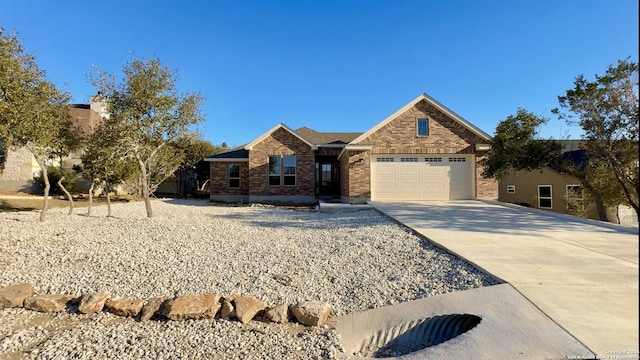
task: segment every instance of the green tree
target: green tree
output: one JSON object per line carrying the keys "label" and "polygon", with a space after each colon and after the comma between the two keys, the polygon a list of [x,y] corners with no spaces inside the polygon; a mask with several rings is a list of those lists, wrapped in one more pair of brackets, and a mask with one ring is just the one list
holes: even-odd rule
{"label": "green tree", "polygon": [[100,124],[95,130],[87,139],[85,149],[82,156],[82,173],[85,178],[90,180],[88,215],[92,216],[92,206],[94,189],[96,185],[102,186],[107,200],[108,212],[107,216],[111,216],[112,214],[110,193],[114,185],[127,181],[137,176],[138,172],[137,166],[131,157],[127,156],[126,151],[117,147],[119,134],[116,129],[109,129],[106,124]]}
{"label": "green tree", "polygon": [[581,178],[585,184],[601,194],[604,202],[609,205],[623,204],[632,207],[640,220],[639,206],[638,145],[639,138],[638,113],[638,64],[627,60],[619,60],[616,66],[610,65],[603,76],[595,75],[595,80],[590,81],[580,74],[574,82],[574,88],[566,91],[565,95],[557,97],[561,106],[566,112],[554,108],[553,112],[568,123],[580,125],[584,131],[585,145],[588,156],[588,163]]}
{"label": "green tree", "polygon": [[200,108],[204,100],[199,93],[179,93],[176,87],[176,71],[168,68],[157,59],[144,60],[132,59],[123,68],[124,77],[120,82],[116,81],[115,76],[100,72],[92,78],[92,83],[104,96],[110,116],[104,121],[113,129],[118,129],[120,136],[114,145],[121,149],[131,158],[135,159],[139,172],[139,182],[146,208],[147,217],[153,217],[150,194],[158,185],[178,168],[182,160],[171,144],[189,132],[190,127],[204,120]]}
{"label": "green tree", "polygon": [[26,147],[34,156],[42,172],[43,178],[45,184],[43,209],[40,215],[40,221],[45,221],[50,185],[47,174],[46,162],[60,155],[62,151],[68,147],[68,142],[72,137],[70,133],[70,118],[67,104],[70,98],[69,94],[61,91],[54,85],[46,79],[45,72],[39,68],[33,55],[27,54],[18,39],[16,34],[5,34],[4,30],[0,29],[0,135],[6,147]]}
{"label": "green tree", "polygon": [[535,115],[523,109],[519,108],[516,115],[511,115],[497,125],[494,137],[490,141],[491,147],[484,162],[485,166],[482,175],[486,178],[503,179],[509,172],[523,170],[536,170],[548,166],[559,166],[562,148],[560,144],[551,140],[543,140],[538,137],[538,127],[548,122],[548,119]]}
{"label": "green tree", "polygon": [[[186,197],[187,193],[192,193],[197,189],[198,185],[201,181],[201,175],[199,172],[199,165],[205,157],[218,153],[226,149],[226,144],[219,146],[214,145],[208,141],[204,140],[194,134],[193,136],[182,138],[176,143],[178,147],[184,155],[183,160],[175,174],[176,180],[176,189],[179,197]],[[206,163],[207,167],[207,172],[206,177],[209,178],[208,167],[208,163]]]}

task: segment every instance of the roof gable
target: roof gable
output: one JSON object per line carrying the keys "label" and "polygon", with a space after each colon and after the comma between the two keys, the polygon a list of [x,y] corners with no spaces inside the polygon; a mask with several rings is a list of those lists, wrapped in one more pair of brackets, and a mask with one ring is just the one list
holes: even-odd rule
{"label": "roof gable", "polygon": [[391,115],[383,120],[367,131],[350,142],[350,144],[356,144],[364,140],[407,111],[423,100],[427,102],[434,107],[479,137],[487,141],[491,139],[491,136],[486,133],[434,99],[426,94],[423,93]]}
{"label": "roof gable", "polygon": [[244,146],[244,149],[249,151],[253,149],[253,147],[264,140],[277,130],[282,129],[290,133],[297,138],[308,145],[315,150],[317,147],[312,143],[292,130],[284,124],[280,123],[251,142]]}
{"label": "roof gable", "polygon": [[297,134],[318,146],[325,145],[334,145],[345,144],[351,141],[363,133],[347,132],[319,132],[314,130],[307,127],[302,127],[295,130]]}

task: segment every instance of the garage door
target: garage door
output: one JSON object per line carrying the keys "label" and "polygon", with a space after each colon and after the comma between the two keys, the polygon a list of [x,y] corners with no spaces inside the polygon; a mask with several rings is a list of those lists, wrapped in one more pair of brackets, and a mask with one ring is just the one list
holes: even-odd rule
{"label": "garage door", "polygon": [[371,178],[372,200],[376,201],[403,200],[451,200],[474,199],[473,155],[414,155],[398,155],[390,156],[376,155],[372,156],[371,171]]}

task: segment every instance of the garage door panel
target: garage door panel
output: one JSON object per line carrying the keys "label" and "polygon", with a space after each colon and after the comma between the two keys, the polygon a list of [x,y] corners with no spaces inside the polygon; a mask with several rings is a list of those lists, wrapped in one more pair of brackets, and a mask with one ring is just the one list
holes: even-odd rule
{"label": "garage door panel", "polygon": [[384,156],[383,162],[378,162],[377,157],[373,155],[371,168],[372,190],[372,200],[444,200],[473,199],[474,168],[472,155],[413,155]]}

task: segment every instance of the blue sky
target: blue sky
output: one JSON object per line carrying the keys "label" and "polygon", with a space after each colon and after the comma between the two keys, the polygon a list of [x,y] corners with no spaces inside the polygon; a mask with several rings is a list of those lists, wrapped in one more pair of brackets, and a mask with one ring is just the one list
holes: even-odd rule
{"label": "blue sky", "polygon": [[101,70],[118,73],[134,50],[136,58],[158,57],[166,66],[178,70],[178,87],[184,91],[200,92],[207,100],[203,108],[207,121],[199,127],[204,138],[216,144],[242,145],[281,122],[294,129],[305,125],[319,131],[364,132],[422,93],[426,93],[491,135],[498,122],[522,108],[551,119],[539,134],[544,138],[579,137],[580,131],[553,117],[550,110],[558,106],[557,97],[571,88],[577,75],[603,74],[608,66],[630,56],[632,61],[638,61],[638,2],[634,0],[466,0],[272,1],[214,0],[210,1],[122,0],[96,1],[0,0],[0,28],[16,30],[27,51],[34,54],[50,80],[73,94],[73,103],[86,103],[95,90],[86,79],[96,64]]}

